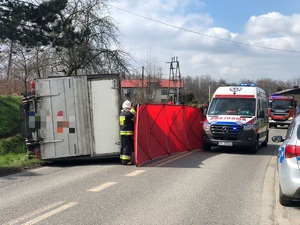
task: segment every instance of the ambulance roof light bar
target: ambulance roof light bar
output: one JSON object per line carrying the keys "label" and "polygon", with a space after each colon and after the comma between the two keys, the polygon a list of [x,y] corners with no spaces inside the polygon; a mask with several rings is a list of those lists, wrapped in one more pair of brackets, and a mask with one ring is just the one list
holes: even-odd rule
{"label": "ambulance roof light bar", "polygon": [[250,84],[245,83],[241,83],[240,86],[244,86],[255,87],[256,85],[252,83]]}

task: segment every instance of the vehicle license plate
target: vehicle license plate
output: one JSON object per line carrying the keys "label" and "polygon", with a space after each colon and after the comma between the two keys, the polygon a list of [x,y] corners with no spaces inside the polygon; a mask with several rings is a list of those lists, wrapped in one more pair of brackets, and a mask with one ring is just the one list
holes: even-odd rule
{"label": "vehicle license plate", "polygon": [[233,143],[231,142],[219,142],[218,145],[221,146],[233,146]]}

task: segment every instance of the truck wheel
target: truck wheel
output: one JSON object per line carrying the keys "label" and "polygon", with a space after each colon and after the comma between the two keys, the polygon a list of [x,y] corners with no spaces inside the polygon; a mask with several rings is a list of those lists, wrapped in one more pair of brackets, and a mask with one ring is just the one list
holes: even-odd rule
{"label": "truck wheel", "polygon": [[250,148],[250,152],[254,154],[256,154],[258,151],[258,140],[256,139],[252,146]]}
{"label": "truck wheel", "polygon": [[211,151],[211,145],[207,144],[203,144],[203,148],[202,146],[203,150],[204,151]]}

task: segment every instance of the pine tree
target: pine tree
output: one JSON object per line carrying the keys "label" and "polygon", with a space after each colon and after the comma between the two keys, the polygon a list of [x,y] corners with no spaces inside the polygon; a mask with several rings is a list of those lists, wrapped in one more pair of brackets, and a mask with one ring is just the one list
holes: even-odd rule
{"label": "pine tree", "polygon": [[31,47],[41,45],[57,45],[59,36],[62,31],[61,27],[62,23],[60,19],[59,15],[62,10],[66,8],[68,0],[53,0],[45,1],[40,4],[35,4],[19,0],[0,0],[0,39],[3,41],[8,39],[12,41],[20,43],[21,45]]}

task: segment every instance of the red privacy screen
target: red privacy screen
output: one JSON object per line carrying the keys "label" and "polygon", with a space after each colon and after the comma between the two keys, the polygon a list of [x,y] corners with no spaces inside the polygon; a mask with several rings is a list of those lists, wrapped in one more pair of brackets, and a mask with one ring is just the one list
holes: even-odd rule
{"label": "red privacy screen", "polygon": [[204,116],[203,115],[199,108],[189,106],[181,105],[157,104],[140,104],[136,117],[135,128],[135,139],[134,144],[136,165],[138,166],[145,162],[152,160],[158,157],[169,155],[179,152],[195,150],[202,148],[202,128]]}

